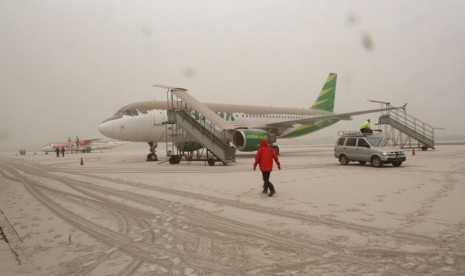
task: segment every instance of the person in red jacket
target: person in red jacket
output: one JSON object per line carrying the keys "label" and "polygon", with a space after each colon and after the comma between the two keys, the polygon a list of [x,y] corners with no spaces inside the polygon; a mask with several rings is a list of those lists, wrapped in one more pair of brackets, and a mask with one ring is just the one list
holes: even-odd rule
{"label": "person in red jacket", "polygon": [[274,149],[268,146],[268,143],[266,139],[262,139],[260,146],[256,153],[255,160],[253,167],[254,170],[256,170],[256,166],[259,165],[261,170],[264,183],[263,186],[263,193],[267,193],[269,188],[270,192],[267,196],[273,196],[276,192],[273,185],[269,180],[271,172],[273,168],[273,159],[277,164],[279,171],[281,168],[280,163],[276,153]]}

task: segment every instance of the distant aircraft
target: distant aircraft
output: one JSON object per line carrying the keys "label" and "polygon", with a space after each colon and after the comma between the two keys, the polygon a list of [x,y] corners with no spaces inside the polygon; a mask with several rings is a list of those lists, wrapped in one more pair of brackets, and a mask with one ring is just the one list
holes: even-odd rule
{"label": "distant aircraft", "polygon": [[[335,97],[337,74],[330,73],[318,97],[310,108],[298,108],[240,105],[205,103],[207,107],[229,122],[235,127],[232,142],[238,151],[254,151],[258,149],[261,139],[266,138],[279,154],[279,147],[273,144],[279,139],[292,138],[308,134],[327,127],[341,120],[350,120],[351,116],[400,108],[395,107],[358,111],[338,114],[333,113]],[[150,148],[150,152],[147,157],[147,161],[158,161],[155,151],[159,142],[166,142],[170,139],[166,133],[166,126],[162,123],[168,120],[167,113],[167,101],[145,101],[130,104],[122,107],[111,117],[101,122],[98,129],[104,136],[123,141],[147,142]]]}
{"label": "distant aircraft", "polygon": [[93,150],[110,149],[123,144],[127,142],[113,141],[104,141],[100,138],[90,139],[79,139],[77,136],[74,142],[69,137],[67,142],[61,142],[46,144],[41,147],[41,151],[48,153],[49,152],[55,152],[57,148],[59,149],[63,148],[69,152],[76,152],[89,153]]}

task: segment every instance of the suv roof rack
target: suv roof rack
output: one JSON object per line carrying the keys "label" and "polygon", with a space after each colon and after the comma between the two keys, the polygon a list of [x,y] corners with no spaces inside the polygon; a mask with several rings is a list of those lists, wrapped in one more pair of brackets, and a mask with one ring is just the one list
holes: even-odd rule
{"label": "suv roof rack", "polygon": [[349,137],[364,137],[364,135],[359,131],[338,131],[338,136]]}

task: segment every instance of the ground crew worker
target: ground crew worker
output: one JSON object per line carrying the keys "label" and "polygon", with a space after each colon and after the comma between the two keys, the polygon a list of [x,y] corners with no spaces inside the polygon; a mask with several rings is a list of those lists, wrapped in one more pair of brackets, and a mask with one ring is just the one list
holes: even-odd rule
{"label": "ground crew worker", "polygon": [[60,155],[60,150],[58,146],[55,148],[56,156],[57,157],[61,156]]}
{"label": "ground crew worker", "polygon": [[274,149],[268,146],[268,143],[266,139],[262,139],[260,146],[256,153],[255,160],[253,167],[255,171],[258,164],[262,173],[262,177],[264,182],[263,187],[263,193],[266,194],[269,188],[270,194],[269,192],[268,196],[273,196],[276,192],[272,183],[269,181],[271,172],[273,168],[273,159],[277,164],[279,171],[281,168],[280,163],[276,153]]}
{"label": "ground crew worker", "polygon": [[372,133],[373,130],[372,129],[370,123],[370,119],[366,119],[368,120],[364,121],[360,127],[360,132],[363,133]]}

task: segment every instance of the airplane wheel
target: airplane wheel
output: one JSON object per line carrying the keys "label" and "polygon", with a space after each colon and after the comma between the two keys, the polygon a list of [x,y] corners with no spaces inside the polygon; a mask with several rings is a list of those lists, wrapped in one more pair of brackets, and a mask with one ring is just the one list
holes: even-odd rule
{"label": "airplane wheel", "polygon": [[158,161],[157,155],[153,153],[151,153],[147,155],[147,157],[146,161]]}
{"label": "airplane wheel", "polygon": [[171,156],[169,159],[169,163],[172,164],[179,164],[181,160],[182,159],[178,156]]}
{"label": "airplane wheel", "polygon": [[208,165],[210,166],[214,166],[215,162],[216,161],[212,158],[210,158],[206,161],[208,161]]}

